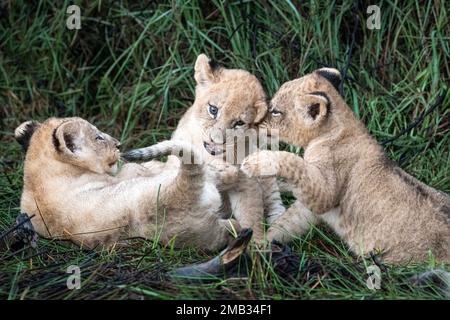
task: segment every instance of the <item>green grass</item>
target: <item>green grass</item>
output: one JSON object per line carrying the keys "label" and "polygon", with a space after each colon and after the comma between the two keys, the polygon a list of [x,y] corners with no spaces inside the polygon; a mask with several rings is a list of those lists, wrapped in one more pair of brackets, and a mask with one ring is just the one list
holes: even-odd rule
{"label": "green grass", "polygon": [[[380,142],[393,137],[431,106],[437,97],[445,92],[450,79],[450,13],[444,1],[377,1],[381,9],[381,31],[365,28],[369,1],[360,1],[357,8],[350,2],[343,5],[336,1],[268,1],[213,1],[204,6],[198,1],[172,1],[168,4],[145,3],[141,1],[78,1],[83,18],[81,31],[69,31],[65,27],[67,1],[5,1],[0,6],[0,140],[0,230],[8,229],[20,211],[19,205],[22,182],[22,152],[13,138],[13,131],[18,124],[29,119],[43,120],[51,116],[81,116],[96,124],[100,129],[120,138],[125,148],[148,145],[168,137],[194,99],[193,64],[197,55],[203,51],[226,66],[248,69],[261,80],[269,96],[284,82],[323,66],[336,67],[345,72],[344,94],[347,102]],[[294,242],[293,248],[302,260],[301,272],[295,280],[283,281],[266,264],[258,265],[247,279],[220,280],[205,284],[188,284],[163,281],[162,274],[170,268],[207,259],[209,255],[195,250],[176,250],[140,240],[108,252],[95,253],[83,251],[63,243],[41,239],[36,249],[25,249],[19,253],[0,252],[0,299],[49,299],[198,298],[340,299],[443,299],[439,293],[410,287],[408,277],[435,266],[432,256],[425,264],[390,268],[382,274],[382,290],[372,291],[365,286],[367,276],[365,267],[370,261],[358,261],[350,255],[345,245],[328,230],[321,228]],[[450,193],[450,93],[443,103],[412,130],[386,146],[387,154],[405,169],[423,181],[445,192]],[[71,291],[66,288],[66,268],[70,265],[81,265],[82,289]],[[356,16],[360,18],[354,30]]]}

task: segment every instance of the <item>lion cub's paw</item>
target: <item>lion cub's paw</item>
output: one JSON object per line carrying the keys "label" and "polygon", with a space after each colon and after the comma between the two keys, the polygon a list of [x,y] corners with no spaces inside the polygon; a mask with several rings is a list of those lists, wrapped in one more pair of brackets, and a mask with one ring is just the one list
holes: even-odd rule
{"label": "lion cub's paw", "polygon": [[271,176],[276,175],[278,170],[279,166],[278,160],[274,152],[265,150],[266,151],[262,151],[256,152],[248,156],[243,162],[241,166],[241,171],[245,173],[248,177],[267,176]]}
{"label": "lion cub's paw", "polygon": [[225,162],[222,160],[214,160],[207,164],[211,171],[215,173],[216,179],[220,180],[219,181],[219,184],[229,185],[233,185],[237,183],[238,182],[239,174],[239,170],[237,167]]}

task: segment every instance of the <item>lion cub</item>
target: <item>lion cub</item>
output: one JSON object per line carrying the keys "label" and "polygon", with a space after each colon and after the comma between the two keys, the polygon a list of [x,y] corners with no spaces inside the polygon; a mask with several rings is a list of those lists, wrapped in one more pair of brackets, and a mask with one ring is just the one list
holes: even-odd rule
{"label": "lion cub", "polygon": [[[268,109],[265,92],[257,78],[245,70],[235,69],[227,69],[216,64],[205,55],[201,54],[197,58],[194,69],[194,77],[196,81],[195,100],[193,104],[182,117],[172,137],[173,141],[184,141],[195,145],[198,150],[203,150],[203,157],[206,173],[206,178],[217,185],[221,192],[224,202],[224,207],[221,213],[224,218],[233,214],[243,228],[252,228],[255,242],[260,243],[264,240],[264,230],[263,225],[265,216],[269,224],[284,213],[285,209],[282,203],[276,179],[270,178],[260,179],[248,178],[239,171],[239,166],[245,156],[257,149],[256,140],[249,139],[256,131],[257,125],[266,114]],[[133,158],[129,160],[146,160],[145,148]]]}
{"label": "lion cub", "polygon": [[439,261],[450,262],[450,197],[422,183],[405,172],[388,159],[383,150],[354,115],[336,89],[341,80],[340,73],[334,69],[323,68],[301,78],[285,83],[277,92],[271,102],[270,113],[261,126],[271,128],[273,135],[277,129],[281,140],[304,148],[304,158],[285,152],[264,151],[249,156],[242,165],[242,170],[251,177],[266,173],[271,169],[276,176],[284,178],[294,185],[299,207],[303,204],[314,213],[311,215],[301,209],[301,220],[295,210],[288,210],[269,231],[269,239],[283,239],[283,230],[292,229],[292,224],[314,222],[318,218],[328,223],[338,235],[346,241],[352,251],[359,255],[378,252],[387,263],[403,263],[426,260],[431,251]]}
{"label": "lion cub", "polygon": [[[176,246],[193,246],[213,251],[222,248],[231,240],[230,229],[240,230],[239,225],[235,222],[218,218],[217,213],[221,204],[220,195],[216,187],[204,181],[203,168],[198,165],[184,165],[177,158],[167,164],[171,170],[165,170],[166,164],[156,161],[149,162],[144,166],[136,164],[125,164],[117,176],[109,175],[116,172],[119,155],[119,142],[81,118],[52,118],[42,123],[29,121],[22,124],[15,130],[15,137],[26,151],[24,167],[24,184],[21,202],[21,211],[34,216],[31,223],[39,234],[45,237],[68,240],[89,248],[100,246],[110,246],[120,239],[135,237],[160,240],[163,244],[173,241]],[[171,154],[180,148],[183,152],[195,152],[192,146],[178,142],[166,141],[151,147],[154,157]]]}

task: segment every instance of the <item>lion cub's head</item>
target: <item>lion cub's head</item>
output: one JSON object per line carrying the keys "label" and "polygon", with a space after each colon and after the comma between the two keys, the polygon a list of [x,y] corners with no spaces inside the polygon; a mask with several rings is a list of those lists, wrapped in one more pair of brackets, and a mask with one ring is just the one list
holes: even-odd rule
{"label": "lion cub's head", "polygon": [[260,127],[270,129],[273,134],[277,133],[282,141],[304,147],[312,140],[320,135],[329,131],[332,126],[336,125],[336,122],[338,114],[346,116],[349,114],[344,110],[345,104],[337,91],[341,81],[341,76],[338,70],[330,68],[322,68],[311,73],[303,77],[284,83],[279,89],[271,100],[268,114],[264,121],[261,123]]}
{"label": "lion cub's head", "polygon": [[205,150],[214,155],[218,155],[224,153],[224,145],[227,141],[227,131],[232,130],[242,130],[241,134],[235,136],[242,136],[247,130],[255,128],[255,125],[260,122],[267,112],[266,95],[260,83],[256,77],[245,70],[233,69],[227,69],[218,65],[212,61],[205,55],[201,54],[197,59],[195,65],[196,95],[194,106],[195,117],[201,121],[201,127],[204,128],[203,138]]}
{"label": "lion cub's head", "polygon": [[94,126],[85,120],[77,117],[71,118],[51,118],[41,124],[35,121],[28,121],[21,124],[15,131],[15,138],[22,146],[27,153],[27,160],[39,159],[45,162],[45,158],[52,158],[58,161],[101,174],[106,173],[114,173],[117,169],[117,162],[119,158],[119,141],[100,131]]}

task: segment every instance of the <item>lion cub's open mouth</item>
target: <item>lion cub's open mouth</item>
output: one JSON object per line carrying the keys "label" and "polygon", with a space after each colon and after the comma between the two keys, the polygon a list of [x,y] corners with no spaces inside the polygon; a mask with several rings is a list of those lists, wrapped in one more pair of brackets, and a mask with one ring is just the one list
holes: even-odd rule
{"label": "lion cub's open mouth", "polygon": [[213,156],[222,154],[224,151],[223,149],[218,147],[211,143],[204,142],[203,144],[205,149],[209,154],[213,155]]}

